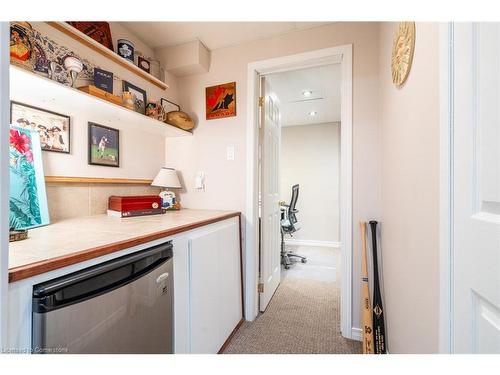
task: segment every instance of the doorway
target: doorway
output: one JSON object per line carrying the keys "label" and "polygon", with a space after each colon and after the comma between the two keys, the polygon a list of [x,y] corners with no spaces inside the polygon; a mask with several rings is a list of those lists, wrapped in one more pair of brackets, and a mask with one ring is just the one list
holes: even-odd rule
{"label": "doorway", "polygon": [[[341,80],[340,89],[340,121],[342,125],[342,131],[340,137],[340,189],[339,200],[340,204],[339,225],[339,248],[342,255],[341,260],[342,277],[340,295],[340,321],[342,336],[346,338],[352,338],[352,275],[352,95],[352,45],[347,45],[251,63],[248,67],[248,114],[249,120],[247,130],[247,196],[245,240],[245,274],[246,306],[245,314],[246,320],[254,320],[258,313],[259,299],[258,287],[262,292],[262,283],[259,287],[259,239],[259,178],[260,174],[259,163],[259,121],[261,113],[259,106],[260,89],[261,78],[273,74],[336,64],[339,68]],[[274,292],[272,288],[268,293],[271,297]]]}
{"label": "doorway", "polygon": [[[334,284],[336,288],[340,286],[340,184],[340,139],[341,135],[340,110],[340,93],[341,75],[340,64],[330,64],[314,67],[272,74],[265,76],[280,102],[281,126],[281,143],[279,159],[280,200],[283,204],[282,215],[287,225],[287,205],[294,203],[297,211],[293,228],[284,233],[285,251],[292,251],[291,255],[282,259],[282,281],[287,277],[299,278]],[[293,187],[297,185],[298,199],[294,200]]]}

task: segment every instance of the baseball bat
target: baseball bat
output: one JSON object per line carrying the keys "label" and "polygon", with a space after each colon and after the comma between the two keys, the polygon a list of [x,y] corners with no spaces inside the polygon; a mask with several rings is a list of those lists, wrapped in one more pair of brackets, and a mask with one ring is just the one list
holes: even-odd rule
{"label": "baseball bat", "polygon": [[368,272],[366,246],[366,222],[360,222],[361,236],[362,262],[362,311],[363,333],[363,354],[373,354],[373,323],[371,305],[370,305]]}
{"label": "baseball bat", "polygon": [[371,228],[372,238],[373,264],[374,271],[373,284],[373,322],[374,344],[374,348],[375,354],[386,354],[386,341],[383,306],[381,297],[377,253],[377,221],[370,221],[369,223]]}

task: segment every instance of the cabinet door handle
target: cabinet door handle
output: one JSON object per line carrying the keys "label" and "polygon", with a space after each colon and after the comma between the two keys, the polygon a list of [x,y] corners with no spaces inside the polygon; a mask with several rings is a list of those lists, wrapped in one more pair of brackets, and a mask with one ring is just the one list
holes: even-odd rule
{"label": "cabinet door handle", "polygon": [[157,277],[156,282],[157,283],[159,284],[165,280],[169,277],[169,273],[167,272],[166,272],[162,274]]}

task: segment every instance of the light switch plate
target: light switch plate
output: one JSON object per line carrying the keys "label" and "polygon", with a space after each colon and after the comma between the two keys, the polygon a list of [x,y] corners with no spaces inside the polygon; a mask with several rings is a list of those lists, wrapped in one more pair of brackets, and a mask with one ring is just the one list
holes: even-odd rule
{"label": "light switch plate", "polygon": [[234,161],[235,159],[235,150],[234,146],[227,146],[226,151],[226,156],[228,161]]}

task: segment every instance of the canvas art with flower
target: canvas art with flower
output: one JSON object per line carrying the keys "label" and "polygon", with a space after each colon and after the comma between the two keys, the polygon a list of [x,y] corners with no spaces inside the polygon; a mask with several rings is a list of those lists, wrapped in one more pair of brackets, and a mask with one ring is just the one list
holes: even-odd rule
{"label": "canvas art with flower", "polygon": [[40,142],[39,134],[35,131],[11,126],[10,131],[9,153],[10,157],[10,191],[9,195],[10,213],[10,225],[11,229],[27,229],[49,223],[49,219],[47,201],[44,178]]}

